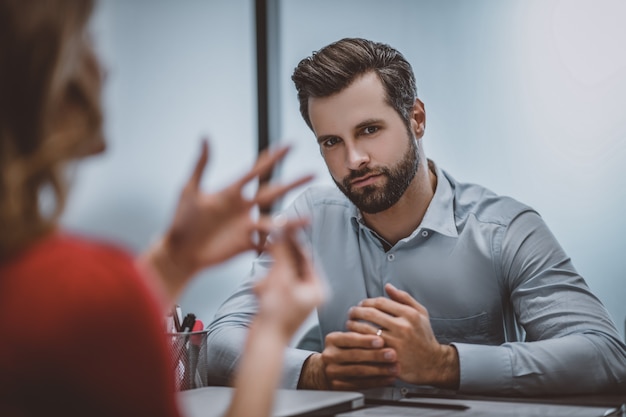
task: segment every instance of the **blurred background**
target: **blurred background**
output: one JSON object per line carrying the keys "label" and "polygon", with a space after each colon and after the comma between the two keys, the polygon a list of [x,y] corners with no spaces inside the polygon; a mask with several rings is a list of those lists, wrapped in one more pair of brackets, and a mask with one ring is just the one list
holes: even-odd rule
{"label": "blurred background", "polygon": [[[586,281],[608,309],[623,335],[626,315],[626,219],[623,213],[626,206],[626,45],[626,2],[619,0],[315,0],[274,0],[269,18],[272,43],[270,50],[271,143],[293,143],[293,152],[275,175],[278,180],[313,172],[317,183],[331,183],[312,133],[301,118],[290,75],[300,59],[342,37],[362,37],[391,44],[405,55],[416,72],[419,96],[426,106],[427,126],[423,142],[427,155],[460,181],[480,183],[498,193],[513,197],[538,209]],[[219,189],[242,174],[255,160],[258,147],[255,1],[251,0],[100,0],[92,24],[93,37],[108,74],[105,90],[107,153],[75,166],[73,173],[74,188],[63,221],[75,231],[115,241],[138,253],[166,228],[182,186],[189,175],[199,151],[201,137],[210,137],[211,159],[202,186],[209,191]],[[184,312],[193,312],[207,324],[220,304],[249,273],[253,252],[199,274],[179,301]],[[297,195],[293,192],[282,201],[287,204]]]}

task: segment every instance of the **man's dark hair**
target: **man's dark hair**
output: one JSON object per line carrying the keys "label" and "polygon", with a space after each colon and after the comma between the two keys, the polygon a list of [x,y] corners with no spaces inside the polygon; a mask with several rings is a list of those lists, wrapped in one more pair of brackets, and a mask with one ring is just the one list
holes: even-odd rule
{"label": "man's dark hair", "polygon": [[356,78],[373,70],[377,74],[385,89],[387,101],[408,124],[417,94],[415,77],[411,66],[401,53],[388,45],[359,38],[345,38],[328,45],[300,62],[294,71],[292,78],[296,88],[302,116],[309,127],[313,129],[309,116],[308,101],[310,97],[327,97],[339,92],[350,85]]}

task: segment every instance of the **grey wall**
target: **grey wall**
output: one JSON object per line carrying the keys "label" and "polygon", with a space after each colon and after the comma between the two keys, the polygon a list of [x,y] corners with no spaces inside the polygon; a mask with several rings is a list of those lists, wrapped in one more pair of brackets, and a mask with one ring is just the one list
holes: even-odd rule
{"label": "grey wall", "polygon": [[[416,72],[420,97],[427,107],[427,127],[424,142],[427,155],[458,179],[478,183],[532,205],[541,213],[593,290],[606,305],[622,332],[626,309],[626,258],[622,254],[626,231],[624,216],[626,168],[626,55],[622,51],[626,40],[626,3],[619,0],[385,0],[281,0],[280,5],[280,91],[282,120],[278,140],[295,143],[294,153],[283,167],[282,176],[289,177],[308,171],[318,173],[316,182],[330,182],[312,134],[301,119],[289,75],[299,60],[332,41],[348,36],[359,36],[389,43],[405,54]],[[146,246],[167,224],[179,188],[190,171],[202,134],[211,134],[214,153],[204,187],[214,189],[231,180],[253,162],[256,144],[256,111],[254,69],[254,6],[252,0],[190,0],[182,1],[103,0],[94,21],[94,34],[110,71],[106,99],[109,152],[78,167],[74,192],[65,220],[69,227],[120,241],[136,251]],[[248,271],[252,253],[200,275],[181,299],[184,308],[196,312],[207,322],[219,304]]]}
{"label": "grey wall", "polygon": [[[173,212],[180,189],[190,174],[200,149],[200,137],[209,136],[211,147],[209,167],[205,172],[203,187],[207,190],[217,190],[240,175],[251,166],[256,156],[256,95],[253,3],[247,0],[104,0],[99,3],[93,22],[93,36],[108,72],[105,90],[106,129],[109,148],[105,154],[84,162],[77,167],[75,185],[63,220],[70,229],[120,242],[136,253],[148,246],[164,230]],[[186,291],[181,301],[184,310],[196,313],[203,321],[208,322],[221,301],[249,271],[252,254],[248,254],[200,274]]]}

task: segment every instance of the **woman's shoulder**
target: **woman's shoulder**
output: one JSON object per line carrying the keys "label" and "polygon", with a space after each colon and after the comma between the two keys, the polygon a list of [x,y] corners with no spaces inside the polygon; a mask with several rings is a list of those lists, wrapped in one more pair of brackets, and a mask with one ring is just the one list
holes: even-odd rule
{"label": "woman's shoulder", "polygon": [[145,282],[137,269],[131,253],[120,246],[66,233],[57,233],[41,239],[20,252],[0,266],[3,277],[1,285],[8,291],[18,293],[26,291],[30,297],[45,305],[56,304],[55,300],[64,299],[69,302],[87,305],[94,302],[103,303],[129,301],[147,293]]}
{"label": "woman's shoulder", "polygon": [[132,266],[133,262],[130,252],[118,245],[68,233],[59,232],[40,239],[27,247],[6,262],[6,267],[16,271],[33,272],[44,271],[50,273],[54,273],[58,271],[68,272],[68,270],[78,273],[102,269],[107,270],[111,268],[117,269],[121,266]]}
{"label": "woman's shoulder", "polygon": [[[15,317],[21,317],[45,331],[56,332],[71,331],[93,325],[99,327],[118,326],[130,317],[139,317],[144,320],[151,320],[160,313],[158,302],[149,284],[138,269],[130,253],[120,247],[86,238],[64,234],[58,234],[41,240],[23,251],[7,263],[0,265],[0,312]],[[2,327],[13,327],[13,321],[3,322]]]}

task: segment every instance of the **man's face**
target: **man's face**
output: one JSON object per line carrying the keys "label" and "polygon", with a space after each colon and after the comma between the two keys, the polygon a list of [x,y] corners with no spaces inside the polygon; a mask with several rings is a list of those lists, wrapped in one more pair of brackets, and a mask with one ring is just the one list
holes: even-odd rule
{"label": "man's face", "polygon": [[[391,207],[400,199],[415,176],[419,163],[415,136],[407,129],[407,125],[397,112],[386,102],[384,88],[376,73],[370,72],[358,78],[345,89],[338,93],[328,97],[309,99],[309,115],[323,156],[334,182],[345,195],[364,213],[378,213]],[[412,120],[411,127],[416,124]]]}

